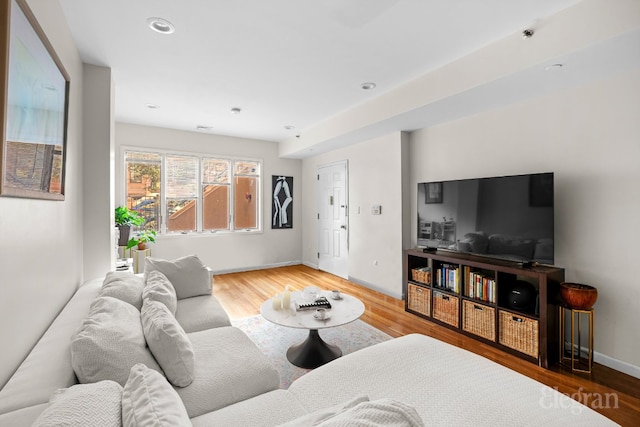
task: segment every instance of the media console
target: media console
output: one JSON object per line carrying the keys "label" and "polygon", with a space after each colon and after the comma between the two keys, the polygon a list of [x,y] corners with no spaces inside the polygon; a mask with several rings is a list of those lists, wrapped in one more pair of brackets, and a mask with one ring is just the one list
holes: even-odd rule
{"label": "media console", "polygon": [[437,250],[424,252],[420,249],[404,250],[403,289],[406,311],[508,352],[547,369],[557,361],[559,352],[557,306],[560,302],[559,295],[560,283],[564,281],[564,268],[544,266],[523,266],[511,261]]}

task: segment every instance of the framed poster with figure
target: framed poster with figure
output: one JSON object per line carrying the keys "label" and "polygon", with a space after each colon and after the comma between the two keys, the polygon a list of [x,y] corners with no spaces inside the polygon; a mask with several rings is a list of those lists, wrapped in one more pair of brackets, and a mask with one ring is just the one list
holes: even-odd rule
{"label": "framed poster with figure", "polygon": [[293,177],[272,175],[272,229],[283,229],[292,228],[293,200]]}
{"label": "framed poster with figure", "polygon": [[0,32],[0,114],[2,139],[0,149],[0,195],[5,196],[57,200],[64,200],[65,188],[65,171],[69,86],[70,79],[55,51],[25,0],[7,0],[0,3],[0,27],[8,29]]}

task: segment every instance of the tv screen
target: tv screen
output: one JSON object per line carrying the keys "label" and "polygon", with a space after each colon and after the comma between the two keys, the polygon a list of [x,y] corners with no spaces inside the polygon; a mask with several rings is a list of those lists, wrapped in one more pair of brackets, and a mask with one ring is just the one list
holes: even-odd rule
{"label": "tv screen", "polygon": [[554,261],[554,177],[552,172],[532,174],[448,181],[418,183],[418,216],[417,243],[419,247],[436,248],[475,254],[521,262],[534,262],[553,265]]}

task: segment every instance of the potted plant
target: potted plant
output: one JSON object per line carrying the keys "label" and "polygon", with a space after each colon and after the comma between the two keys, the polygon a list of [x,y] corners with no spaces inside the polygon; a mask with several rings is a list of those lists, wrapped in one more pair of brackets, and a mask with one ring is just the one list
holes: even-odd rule
{"label": "potted plant", "polygon": [[145,221],[144,217],[135,211],[129,209],[125,206],[120,206],[115,209],[115,223],[119,230],[120,235],[118,245],[121,246],[127,246],[129,239],[131,230],[131,226],[137,226],[142,225]]}
{"label": "potted plant", "polygon": [[144,230],[136,234],[136,237],[130,239],[127,244],[127,249],[131,249],[136,245],[140,251],[146,249],[146,242],[155,242],[155,238],[157,235],[156,231],[152,229],[147,229],[149,230]]}

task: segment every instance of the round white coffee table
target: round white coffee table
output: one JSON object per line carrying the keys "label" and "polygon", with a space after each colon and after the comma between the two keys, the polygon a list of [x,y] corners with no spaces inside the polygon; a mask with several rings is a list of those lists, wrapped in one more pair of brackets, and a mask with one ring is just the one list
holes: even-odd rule
{"label": "round white coffee table", "polygon": [[323,341],[319,334],[319,330],[343,325],[357,320],[364,312],[365,306],[358,298],[341,293],[341,299],[337,300],[332,299],[330,291],[321,291],[321,295],[325,296],[331,304],[332,308],[326,310],[328,318],[324,320],[319,320],[314,317],[315,309],[296,311],[295,302],[307,303],[303,292],[291,292],[291,307],[287,309],[275,310],[271,298],[264,302],[261,307],[260,312],[265,319],[275,324],[283,326],[309,330],[309,334],[305,341],[299,344],[291,346],[287,352],[287,359],[293,364],[302,368],[313,369],[341,356],[342,352],[340,348]]}

